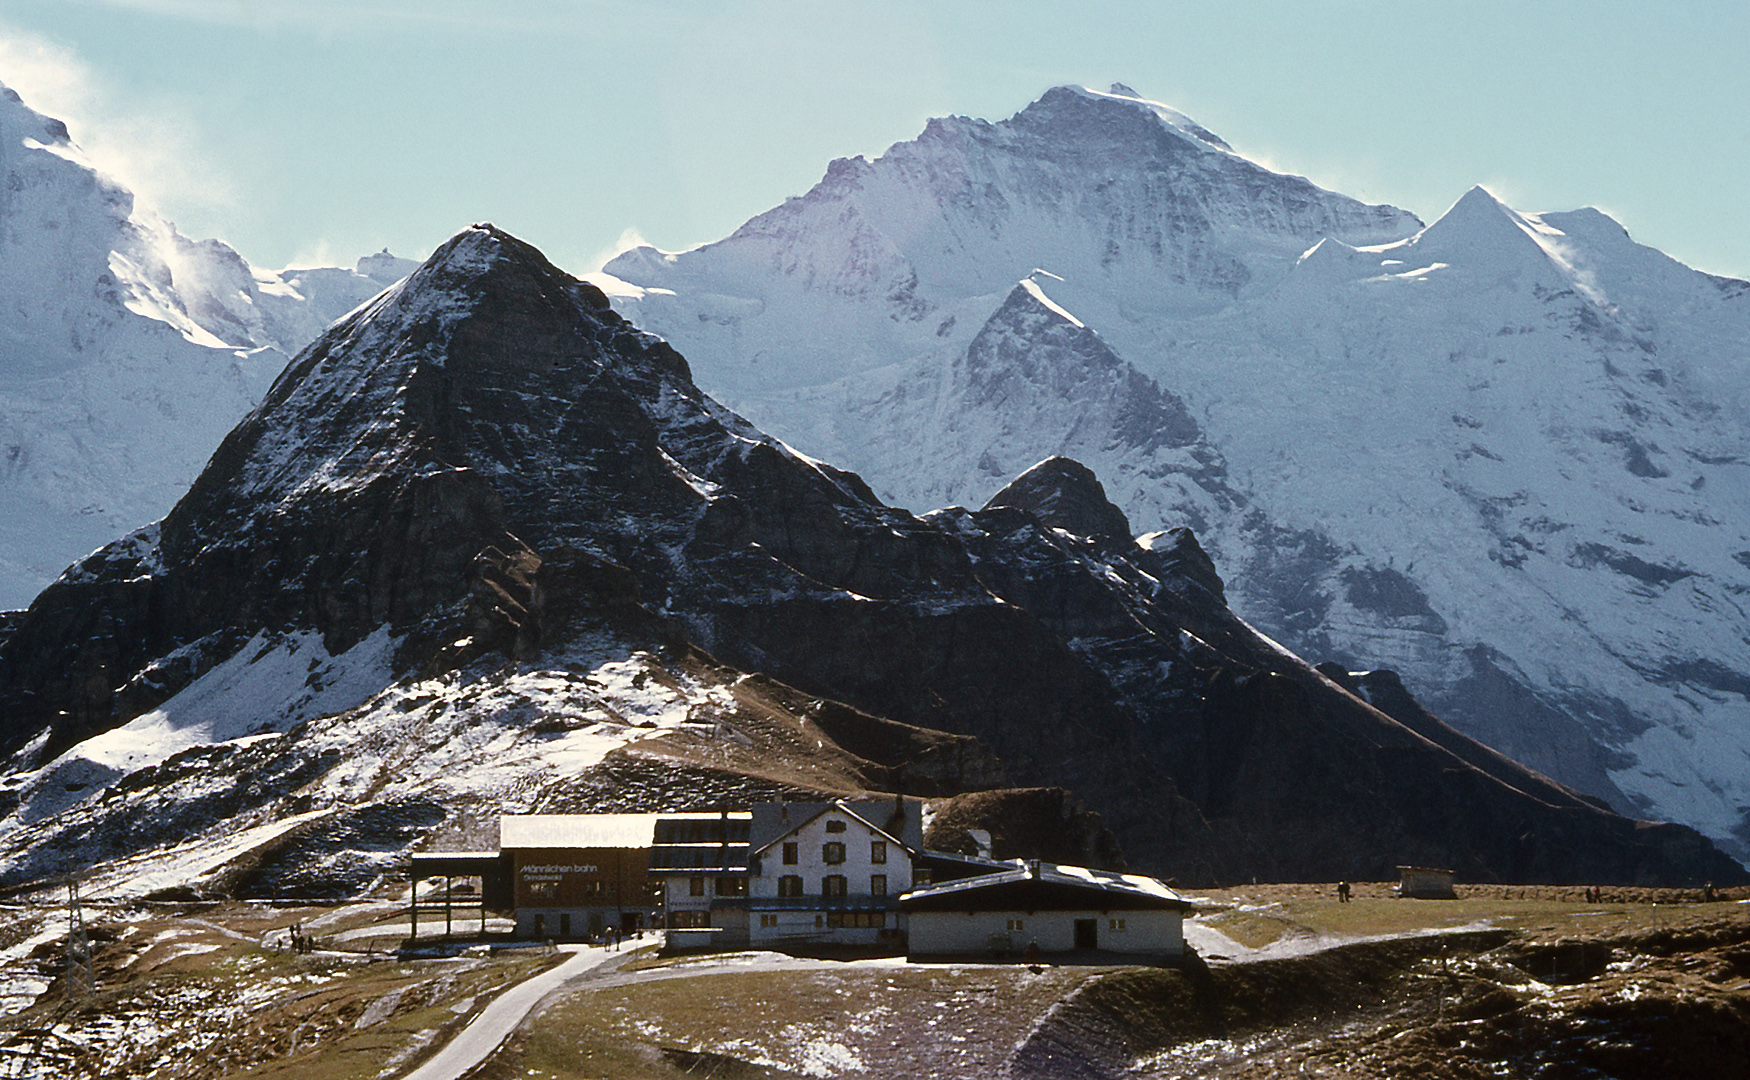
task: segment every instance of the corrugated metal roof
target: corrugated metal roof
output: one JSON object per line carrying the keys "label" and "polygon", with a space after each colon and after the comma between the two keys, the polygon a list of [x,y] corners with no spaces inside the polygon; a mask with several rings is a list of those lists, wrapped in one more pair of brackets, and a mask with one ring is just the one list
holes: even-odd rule
{"label": "corrugated metal roof", "polygon": [[1125,897],[1154,906],[1182,906],[1188,909],[1194,906],[1164,883],[1152,877],[1040,862],[1024,862],[1017,860],[1008,871],[964,878],[910,891],[901,898],[906,907],[954,905],[958,896],[976,904],[971,895],[991,890],[1011,891],[1044,888],[1087,891],[1114,900]]}
{"label": "corrugated metal roof", "polygon": [[744,844],[750,813],[743,811],[723,814],[717,812],[517,815],[500,815],[500,849],[589,847],[610,848],[648,848],[654,844],[657,822],[728,822],[732,842],[738,835]]}
{"label": "corrugated metal roof", "polygon": [[556,848],[647,848],[651,845],[657,818],[676,816],[653,813],[504,815],[500,819],[500,845],[502,849]]}

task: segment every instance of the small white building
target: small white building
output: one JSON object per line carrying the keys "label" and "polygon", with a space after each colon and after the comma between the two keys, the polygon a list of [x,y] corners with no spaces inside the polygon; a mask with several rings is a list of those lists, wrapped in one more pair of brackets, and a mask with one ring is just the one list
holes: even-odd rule
{"label": "small white building", "polygon": [[908,922],[910,956],[1016,956],[1034,942],[1042,954],[1088,951],[1166,957],[1184,954],[1183,919],[1194,906],[1163,883],[1151,877],[1017,859],[1006,871],[919,888],[899,898]]}
{"label": "small white building", "polygon": [[828,803],[769,803],[753,807],[749,841],[747,913],[749,942],[755,947],[782,948],[819,945],[903,949],[904,920],[896,901],[913,886],[913,859],[922,842],[922,802],[897,797],[883,800],[840,800]]}

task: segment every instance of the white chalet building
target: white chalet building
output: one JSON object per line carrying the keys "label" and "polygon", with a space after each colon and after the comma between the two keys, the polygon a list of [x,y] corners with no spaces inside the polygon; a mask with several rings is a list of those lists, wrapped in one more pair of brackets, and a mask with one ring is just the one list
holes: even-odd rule
{"label": "white chalet building", "polygon": [[800,944],[903,948],[904,926],[897,899],[914,886],[913,860],[922,849],[922,801],[897,797],[893,799],[761,804],[753,807],[749,835],[747,910],[749,943],[755,947],[793,947]]}

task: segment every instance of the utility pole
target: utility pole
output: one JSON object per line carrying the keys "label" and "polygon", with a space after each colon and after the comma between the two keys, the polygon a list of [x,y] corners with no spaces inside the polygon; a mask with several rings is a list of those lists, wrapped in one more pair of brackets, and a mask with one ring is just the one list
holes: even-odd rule
{"label": "utility pole", "polygon": [[83,915],[77,877],[69,874],[67,881],[69,891],[68,912],[69,927],[66,952],[65,981],[65,1000],[70,1005],[79,1004],[92,995],[96,987],[90,944]]}

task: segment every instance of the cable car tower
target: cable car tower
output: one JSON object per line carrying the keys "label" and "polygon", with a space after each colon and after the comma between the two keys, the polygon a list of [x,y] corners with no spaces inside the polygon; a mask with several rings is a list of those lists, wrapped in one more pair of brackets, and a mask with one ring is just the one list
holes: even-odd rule
{"label": "cable car tower", "polygon": [[68,932],[65,971],[65,1000],[70,1005],[80,1004],[95,992],[96,984],[89,939],[82,910],[78,879],[71,874],[66,878],[69,892],[68,909]]}

